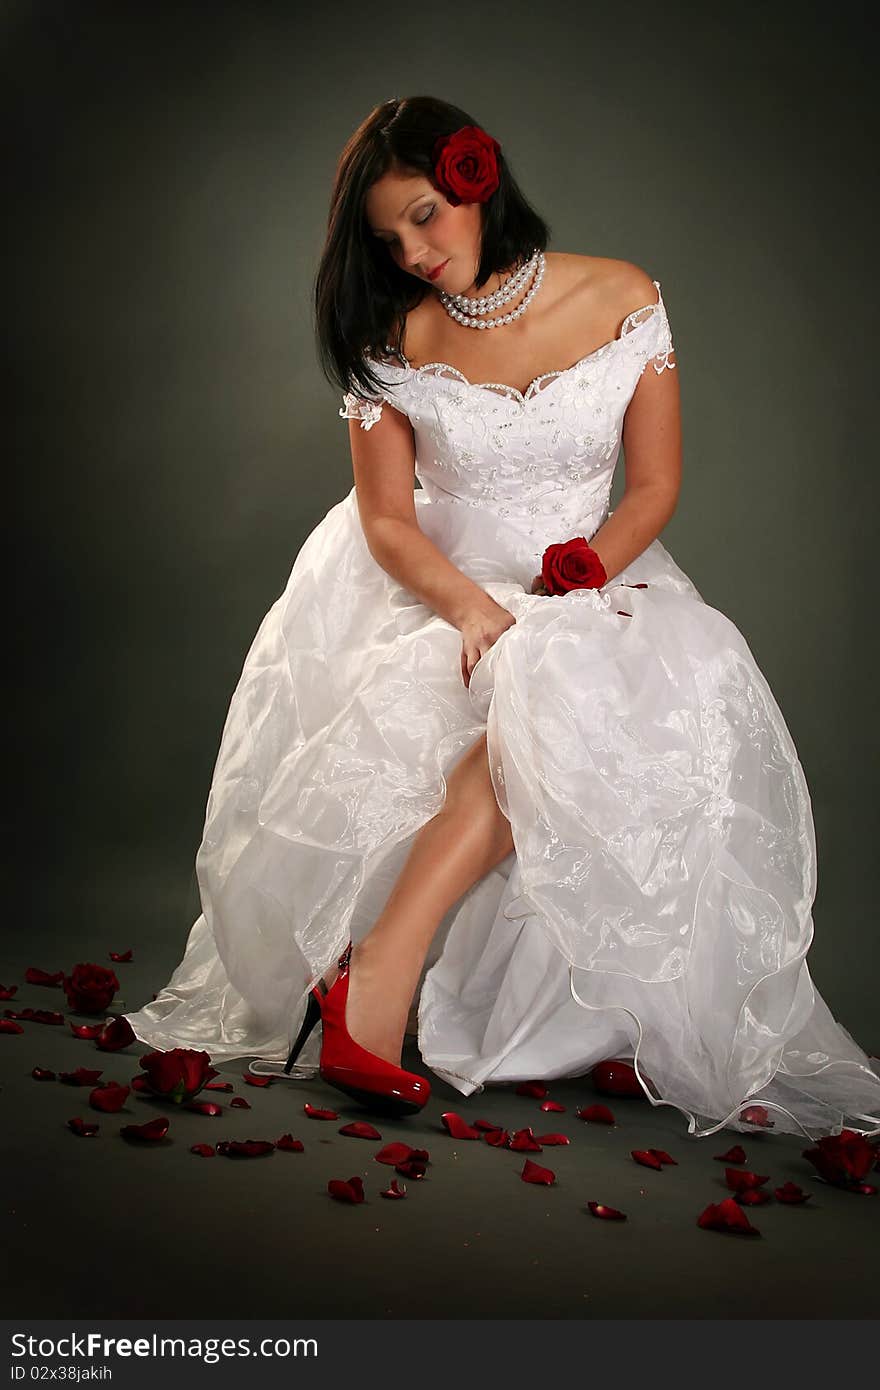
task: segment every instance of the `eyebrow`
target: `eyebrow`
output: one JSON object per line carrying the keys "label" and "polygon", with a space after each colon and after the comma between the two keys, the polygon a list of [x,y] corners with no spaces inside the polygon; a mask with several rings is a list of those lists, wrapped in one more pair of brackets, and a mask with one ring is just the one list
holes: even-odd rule
{"label": "eyebrow", "polygon": [[[402,209],[402,213],[406,212],[410,206],[411,206],[421,198],[428,196],[430,196],[430,191],[426,190],[422,194],[418,195],[413,199]],[[376,235],[381,232],[389,230],[391,229],[377,228],[371,228],[372,234]]]}

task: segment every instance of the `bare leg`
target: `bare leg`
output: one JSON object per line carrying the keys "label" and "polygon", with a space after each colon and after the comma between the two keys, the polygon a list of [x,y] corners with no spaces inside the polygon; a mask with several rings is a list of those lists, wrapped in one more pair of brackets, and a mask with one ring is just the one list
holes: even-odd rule
{"label": "bare leg", "polygon": [[[485,734],[464,754],[448,779],[446,801],[440,812],[420,830],[384,907],[367,936],[352,948],[346,1021],[353,1040],[388,1061],[399,1066],[408,1013],[430,944],[444,915],[468,889],[514,850],[509,821],[498,805],[491,782]],[[330,985],[337,973],[334,966],[324,977]]]}

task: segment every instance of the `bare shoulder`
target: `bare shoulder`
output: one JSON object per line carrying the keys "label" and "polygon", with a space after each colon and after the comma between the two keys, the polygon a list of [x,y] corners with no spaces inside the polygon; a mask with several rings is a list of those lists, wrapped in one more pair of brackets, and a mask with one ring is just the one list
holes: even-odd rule
{"label": "bare shoulder", "polygon": [[572,263],[572,273],[575,281],[592,301],[595,314],[604,318],[609,326],[609,335],[618,333],[626,317],[637,309],[657,302],[658,294],[651,275],[635,263],[620,259],[571,254],[565,258]]}

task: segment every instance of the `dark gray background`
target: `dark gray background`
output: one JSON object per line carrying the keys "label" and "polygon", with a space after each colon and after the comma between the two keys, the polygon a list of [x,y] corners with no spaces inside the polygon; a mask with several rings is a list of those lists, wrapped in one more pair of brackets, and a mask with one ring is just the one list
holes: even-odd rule
{"label": "dark gray background", "polygon": [[[551,249],[632,259],[660,281],[675,340],[684,412],[685,478],[677,512],[661,538],[705,598],[739,625],[775,693],[799,751],[813,800],[820,857],[811,972],[833,1012],[867,1050],[878,1052],[876,952],[876,269],[874,76],[864,6],[593,4],[239,4],[83,3],[4,4],[1,21],[7,169],[7,370],[13,477],[24,493],[12,525],[17,603],[7,844],[17,869],[0,979],[13,984],[30,963],[52,970],[134,948],[123,982],[124,1006],[139,1007],[170,975],[199,908],[193,866],[223,720],[249,644],[310,530],[353,485],[346,425],[314,359],[311,295],[336,157],[355,125],[386,96],[431,93],[460,104],[501,142],[526,193],[553,226]],[[87,1189],[96,1172],[83,1142],[59,1130],[63,1160],[42,1150],[30,1065],[93,1065],[51,1029],[30,1027],[26,1039],[3,1039],[11,1086],[36,1128],[15,1142],[47,1183],[74,1158]],[[441,1280],[434,1292],[437,1316],[500,1314],[482,1276],[470,1291]],[[582,1292],[563,1277],[541,1305],[549,1316],[584,1316]],[[769,1315],[758,1284],[740,1286],[735,1315]],[[311,1280],[308,1312],[332,1316],[335,1273],[327,1262],[326,1300]],[[60,1007],[54,992],[24,986],[15,1004]],[[651,1279],[642,1306],[666,1312],[662,1282]],[[132,1312],[131,1297],[114,1304],[86,1300],[81,1311]],[[38,1263],[17,1285],[26,1300],[46,1276]],[[657,1132],[670,1148],[684,1124],[663,1119]],[[40,1223],[31,1213],[22,1248],[39,1245]],[[215,1269],[209,1308],[230,1286]],[[124,1170],[145,1180],[152,1153]],[[502,1308],[527,1308],[521,1284]],[[714,1295],[707,1272],[692,1306]],[[806,1283],[788,1313],[810,1304]],[[475,1212],[493,1185],[473,1190]]]}

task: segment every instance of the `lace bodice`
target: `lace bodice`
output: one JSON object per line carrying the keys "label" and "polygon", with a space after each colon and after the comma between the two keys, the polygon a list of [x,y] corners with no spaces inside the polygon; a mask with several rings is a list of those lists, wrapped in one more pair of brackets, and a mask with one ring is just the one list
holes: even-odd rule
{"label": "lace bodice", "polygon": [[505,519],[533,539],[538,547],[573,534],[592,535],[607,513],[625,411],[649,361],[658,373],[674,366],[672,336],[658,280],[653,281],[659,300],[636,309],[624,320],[619,335],[569,367],[535,378],[524,393],[504,383],[474,383],[446,362],[431,362],[420,367],[370,360],[383,384],[382,395],[371,400],[349,391],[344,394],[340,417],[358,419],[367,431],[381,418],[384,402],[405,413],[413,426],[416,454],[415,474],[431,503],[477,507]]}

